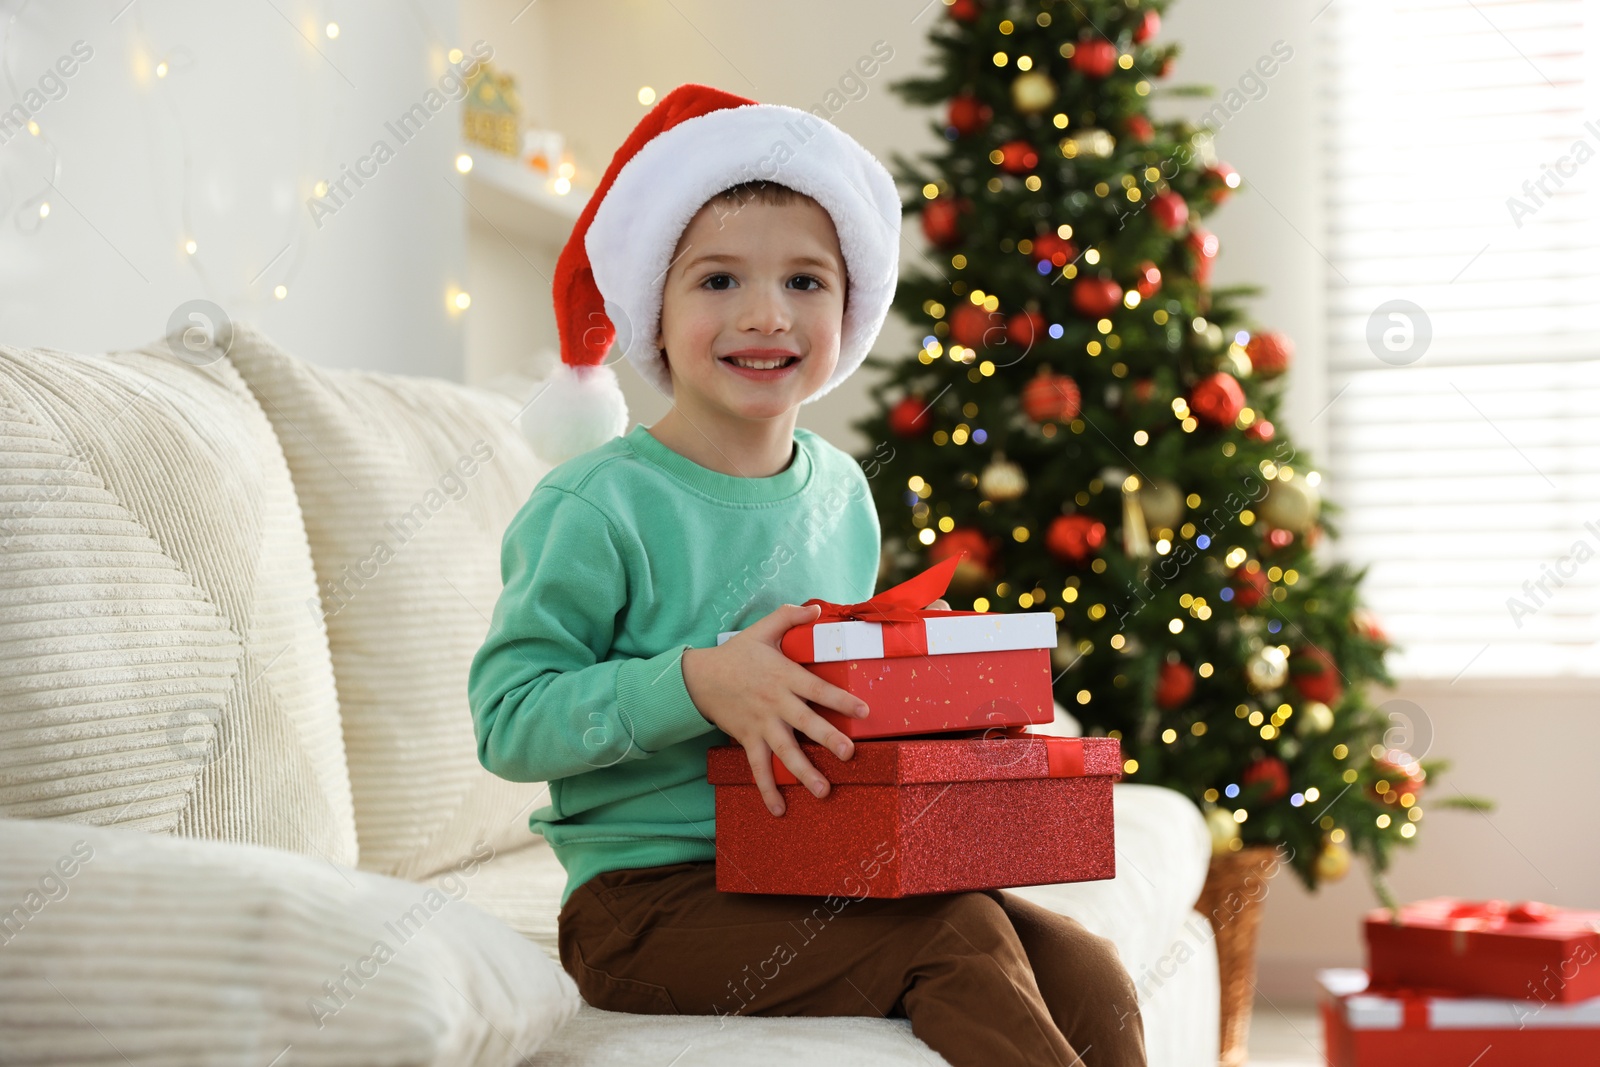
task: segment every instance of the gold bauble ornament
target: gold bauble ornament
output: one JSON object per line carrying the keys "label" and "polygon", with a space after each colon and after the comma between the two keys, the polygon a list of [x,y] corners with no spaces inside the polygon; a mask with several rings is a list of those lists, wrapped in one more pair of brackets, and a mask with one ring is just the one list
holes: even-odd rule
{"label": "gold bauble ornament", "polygon": [[1259,509],[1260,516],[1268,525],[1303,535],[1316,524],[1320,510],[1320,497],[1318,491],[1301,477],[1295,477],[1287,481],[1274,480]]}
{"label": "gold bauble ornament", "polygon": [[1250,357],[1244,347],[1236,343],[1229,346],[1224,356],[1222,369],[1231,374],[1234,378],[1242,380],[1251,376],[1253,372],[1253,366]]}
{"label": "gold bauble ornament", "polygon": [[1028,71],[1018,76],[1011,84],[1011,96],[1014,106],[1024,114],[1036,114],[1050,107],[1057,98],[1057,87],[1054,81],[1042,71]]}
{"label": "gold bauble ornament", "polygon": [[1176,483],[1161,479],[1143,481],[1138,492],[1138,499],[1148,527],[1152,532],[1160,529],[1177,530],[1185,511],[1185,494]]}
{"label": "gold bauble ornament", "polygon": [[1058,143],[1064,158],[1106,158],[1114,152],[1116,143],[1115,137],[1105,130],[1097,128],[1084,128],[1071,135],[1065,137]]}
{"label": "gold bauble ornament", "polygon": [[1334,714],[1327,704],[1317,701],[1309,701],[1302,705],[1296,714],[1297,726],[1297,733],[1303,736],[1314,736],[1327,733],[1334,726]]}
{"label": "gold bauble ornament", "polygon": [[1331,841],[1326,841],[1314,864],[1315,873],[1319,881],[1338,881],[1346,875],[1351,865],[1351,853],[1344,845]]}
{"label": "gold bauble ornament", "polygon": [[1001,456],[989,464],[983,471],[980,477],[979,486],[980,493],[987,499],[997,502],[1007,502],[1018,498],[1024,494],[1029,483],[1021,467],[1006,460]]}
{"label": "gold bauble ornament", "polygon": [[1248,658],[1244,668],[1247,681],[1252,689],[1258,692],[1275,689],[1283,685],[1288,676],[1288,657],[1278,646],[1268,645],[1252,653]]}
{"label": "gold bauble ornament", "polygon": [[1242,845],[1237,823],[1231,811],[1218,807],[1210,807],[1206,813],[1206,822],[1211,838],[1213,855],[1224,855],[1232,851],[1237,851]]}

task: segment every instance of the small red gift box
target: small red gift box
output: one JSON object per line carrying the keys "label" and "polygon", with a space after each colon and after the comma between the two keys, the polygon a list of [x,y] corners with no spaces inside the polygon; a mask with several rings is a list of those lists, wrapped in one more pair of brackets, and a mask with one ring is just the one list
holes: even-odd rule
{"label": "small red gift box", "polygon": [[708,778],[715,788],[716,888],[733,892],[888,897],[1112,878],[1115,874],[1113,783],[1121,777],[1120,743],[1115,739],[1042,736],[1014,730],[979,736],[858,742],[850,759],[841,761],[821,744],[802,739],[799,747],[831,784],[827,797],[817,798],[773,756],[774,769],[786,812],[776,817],[767,808],[754,781],[745,748],[736,744],[710,747],[707,754]]}
{"label": "small red gift box", "polygon": [[1397,925],[1386,908],[1368,912],[1364,924],[1372,982],[1386,986],[1424,986],[1472,994],[1571,1003],[1600,995],[1600,912],[1561,909],[1535,902],[1471,901],[1442,897],[1401,906]]}
{"label": "small red gift box", "polygon": [[1414,1067],[1547,1067],[1600,1063],[1600,997],[1564,1004],[1533,1002],[1524,999],[1466,997],[1432,989],[1369,987],[1367,972],[1356,969],[1331,969],[1317,972],[1328,1067],[1388,1067],[1399,1062]]}
{"label": "small red gift box", "polygon": [[[785,655],[828,682],[866,701],[870,715],[861,720],[808,700],[810,706],[850,738],[871,738],[1053,722],[1054,704],[1050,652],[1057,644],[1057,621],[1052,612],[1011,613],[923,610],[942,595],[960,558],[958,554],[865,602],[845,605],[814,599],[804,602],[823,606],[817,621],[787,630],[780,644]],[[719,645],[739,632],[720,633]]]}

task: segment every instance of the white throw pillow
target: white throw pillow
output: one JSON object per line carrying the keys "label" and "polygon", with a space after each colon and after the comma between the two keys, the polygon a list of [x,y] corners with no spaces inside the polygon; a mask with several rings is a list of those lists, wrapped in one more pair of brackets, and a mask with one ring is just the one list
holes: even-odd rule
{"label": "white throw pillow", "polygon": [[56,821],[0,819],[0,1044],[5,1062],[337,1065],[364,1064],[514,1065],[522,1062],[579,1010],[577,986],[541,950],[462,898],[470,895],[479,861],[467,862],[443,888],[424,886],[261,846],[186,840]]}
{"label": "white throw pillow", "polygon": [[149,831],[269,845],[350,864],[357,858],[356,830],[326,630],[305,605],[316,589],[310,553],[289,470],[270,423],[237,373],[225,361],[199,367],[174,357],[162,342],[146,351],[90,355],[0,347],[0,815],[125,825]]}
{"label": "white throw pillow", "polygon": [[440,379],[318,368],[281,350],[255,328],[237,326],[230,356],[277,429],[304,511],[330,639],[354,796],[362,868],[414,879],[444,869],[481,844],[502,850],[530,843],[529,814],[548,797],[544,785],[501,780],[480,765],[466,686],[472,657],[485,639],[501,583],[500,548],[504,531],[550,466],[537,458],[512,420],[518,406],[509,397]]}

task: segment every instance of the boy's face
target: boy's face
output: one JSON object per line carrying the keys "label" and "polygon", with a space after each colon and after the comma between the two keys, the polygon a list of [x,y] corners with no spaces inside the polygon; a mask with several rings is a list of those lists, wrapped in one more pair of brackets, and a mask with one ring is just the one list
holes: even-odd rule
{"label": "boy's face", "polygon": [[[828,381],[837,366],[846,286],[843,258],[831,218],[817,202],[801,197],[781,207],[750,199],[741,204],[708,203],[696,214],[678,242],[664,286],[658,347],[665,348],[674,391],[674,404],[693,422],[699,413],[711,418],[770,419],[790,412]],[[770,355],[744,357],[767,361],[788,356],[786,366],[776,370],[746,370],[726,358],[743,350],[772,350]]]}

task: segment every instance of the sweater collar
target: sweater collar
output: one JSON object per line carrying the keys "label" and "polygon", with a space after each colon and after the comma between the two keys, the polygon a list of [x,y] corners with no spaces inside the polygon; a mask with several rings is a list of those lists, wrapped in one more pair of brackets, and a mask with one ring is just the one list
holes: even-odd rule
{"label": "sweater collar", "polygon": [[670,448],[653,436],[643,424],[636,424],[626,435],[625,440],[637,455],[662,469],[703,496],[730,503],[753,503],[775,501],[791,496],[803,489],[809,481],[813,463],[809,447],[809,431],[796,427],[791,461],[785,469],[769,477],[739,477],[705,468]]}

